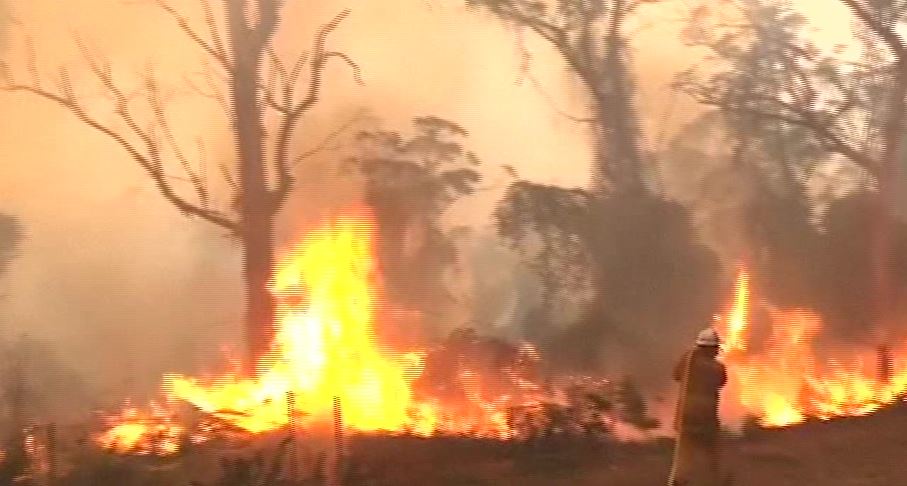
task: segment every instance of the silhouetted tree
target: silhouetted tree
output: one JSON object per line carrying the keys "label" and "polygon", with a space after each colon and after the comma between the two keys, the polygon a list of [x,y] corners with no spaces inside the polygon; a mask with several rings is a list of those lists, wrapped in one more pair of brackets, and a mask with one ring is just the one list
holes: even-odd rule
{"label": "silhouetted tree", "polygon": [[[499,233],[536,261],[546,287],[559,290],[551,299],[564,294],[582,298],[586,288],[586,309],[580,319],[565,329],[557,330],[552,326],[538,336],[550,349],[570,349],[571,353],[551,353],[553,358],[571,366],[594,369],[606,364],[600,359],[608,355],[611,366],[637,366],[640,379],[648,383],[664,377],[657,367],[670,365],[661,357],[671,355],[680,339],[708,321],[721,295],[718,289],[719,266],[715,255],[697,240],[686,210],[678,204],[653,197],[623,196],[598,197],[583,190],[541,186],[529,183],[514,183],[494,214]],[[639,349],[647,349],[646,360],[639,360]],[[554,312],[546,312],[548,320],[556,319]]]}
{"label": "silhouetted tree", "polygon": [[590,220],[593,198],[587,191],[521,181],[517,181],[510,186],[494,212],[498,233],[515,248],[531,258],[531,267],[539,278],[542,291],[539,311],[543,319],[551,319],[557,311],[559,302],[565,299],[580,296],[589,291],[593,275],[590,271],[590,262],[585,244],[588,228],[594,223]]}
{"label": "silhouetted tree", "polygon": [[[801,305],[807,302],[811,278],[803,262],[813,255],[818,234],[811,222],[813,215],[810,201],[806,193],[806,177],[815,165],[827,157],[828,152],[807,128],[782,119],[761,117],[749,112],[719,108],[708,110],[678,135],[676,143],[691,147],[704,143],[701,136],[710,129],[720,131],[729,149],[727,164],[705,178],[702,189],[704,195],[719,185],[722,178],[731,173],[746,180],[749,197],[739,198],[736,217],[743,221],[735,227],[740,229],[744,247],[735,248],[737,262],[743,262],[775,303]],[[737,13],[744,17],[743,22],[707,23],[709,6],[703,5],[694,14],[684,36],[688,43],[709,48],[714,61],[725,68],[711,79],[715,82],[720,81],[729,100],[754,97],[777,98],[783,95],[789,73],[787,66],[792,47],[801,36],[807,20],[783,2],[760,0],[745,0]],[[681,90],[694,91],[702,87],[696,79],[695,68],[678,75],[677,85]],[[706,201],[707,204],[724,203],[728,201]]]}
{"label": "silhouetted tree", "polygon": [[[2,88],[8,91],[27,92],[54,102],[68,110],[83,123],[114,141],[150,178],[162,196],[184,214],[201,218],[226,230],[241,242],[243,253],[243,276],[245,288],[245,326],[250,364],[269,345],[273,332],[274,302],[267,289],[273,266],[273,229],[275,218],[294,185],[293,169],[306,153],[294,154],[295,132],[303,117],[321,100],[324,68],[331,59],[338,59],[351,66],[358,76],[358,68],[347,55],[326,49],[326,38],[350,12],[344,11],[318,30],[311,50],[289,63],[276,54],[273,39],[280,27],[281,13],[285,3],[281,0],[225,0],[217,13],[207,0],[199,0],[205,18],[202,28],[193,27],[187,18],[164,0],[156,2],[175,21],[180,30],[209,57],[220,73],[208,75],[210,92],[202,93],[216,100],[228,118],[234,136],[235,162],[220,164],[221,171],[232,190],[232,206],[218,208],[203,166],[194,169],[190,158],[178,144],[166,116],[162,91],[150,68],[144,76],[145,107],[139,107],[131,92],[118,83],[108,62],[92,52],[77,38],[77,43],[91,71],[113,102],[112,110],[122,124],[119,128],[92,114],[77,96],[68,69],[60,68],[55,89],[46,87],[33,65],[29,66],[31,81],[23,84],[15,79],[7,66],[3,66]],[[170,165],[178,165],[185,171],[185,178],[174,177]],[[266,130],[265,119],[275,115],[279,120],[274,128]],[[216,81],[218,75],[225,77],[225,88]],[[187,180],[185,188],[179,187],[176,181]],[[141,117],[142,109],[148,110],[150,117]]]}
{"label": "silhouetted tree", "polygon": [[[602,340],[630,349],[661,345],[648,338],[657,329],[683,330],[707,318],[710,312],[702,306],[717,268],[707,249],[696,242],[684,208],[661,198],[652,173],[652,157],[638,118],[628,25],[638,9],[653,0],[560,0],[548,2],[533,0],[470,0],[468,4],[485,9],[503,20],[542,38],[563,57],[568,71],[578,79],[592,103],[587,120],[595,126],[593,184],[591,190],[554,187],[520,181],[511,186],[495,213],[499,232],[534,261],[545,290],[542,306],[552,307],[558,296],[585,299],[588,309],[575,325],[554,337],[549,329],[547,340],[558,345],[570,344],[588,367],[602,355]],[[554,309],[542,309],[541,314],[553,320]]]}
{"label": "silhouetted tree", "polygon": [[645,190],[646,160],[644,141],[635,104],[636,92],[633,76],[629,42],[625,31],[628,23],[640,6],[660,0],[558,0],[549,2],[536,0],[467,0],[468,5],[486,9],[498,17],[521,28],[530,30],[550,44],[566,62],[569,71],[582,83],[591,101],[590,115],[587,120],[595,126],[596,140],[595,144],[596,164],[593,176],[598,187],[621,193],[640,193]]}
{"label": "silhouetted tree", "polygon": [[453,303],[444,279],[458,259],[454,235],[443,227],[442,217],[454,202],[474,192],[481,178],[476,169],[481,164],[474,154],[464,149],[461,141],[469,134],[457,124],[434,117],[418,117],[413,122],[415,132],[411,138],[404,138],[400,133],[391,131],[364,131],[357,136],[359,153],[350,161],[366,179],[365,199],[374,210],[377,218],[379,260],[382,266],[382,276],[393,301],[423,312],[430,321],[443,314],[439,309]]}
{"label": "silhouetted tree", "polygon": [[[787,126],[805,129],[812,140],[828,153],[839,154],[865,171],[873,180],[874,190],[872,239],[867,247],[872,255],[874,324],[882,327],[892,318],[893,298],[890,264],[893,243],[889,216],[893,200],[892,187],[903,152],[904,133],[907,128],[907,44],[896,30],[907,21],[907,1],[839,0],[853,15],[863,39],[864,56],[862,61],[848,62],[834,55],[824,54],[802,35],[798,35],[792,23],[803,22],[789,14],[775,17],[789,23],[775,25],[775,33],[782,32],[784,36],[774,35],[769,45],[774,85],[770,91],[755,89],[737,83],[736,66],[703,80],[684,79],[685,90],[697,100],[743,118],[781,122]],[[766,39],[765,30],[770,23],[759,21],[760,9],[773,8],[783,9],[788,4],[780,1],[749,0],[738,3],[742,15],[748,20],[742,28],[725,29],[715,37],[711,47],[719,53],[744,35],[758,39],[753,46]]]}

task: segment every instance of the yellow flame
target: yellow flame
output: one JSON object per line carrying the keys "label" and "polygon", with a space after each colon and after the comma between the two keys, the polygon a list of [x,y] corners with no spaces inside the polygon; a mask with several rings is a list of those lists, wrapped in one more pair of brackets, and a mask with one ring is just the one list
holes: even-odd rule
{"label": "yellow flame", "polygon": [[250,432],[273,430],[288,423],[288,400],[292,394],[297,409],[305,412],[307,421],[327,420],[331,417],[333,397],[341,398],[344,425],[365,431],[401,429],[408,421],[412,396],[408,380],[419,372],[419,362],[411,355],[386,358],[375,343],[374,317],[378,299],[372,248],[373,228],[366,218],[345,217],[331,226],[309,234],[277,272],[271,289],[277,302],[278,323],[275,349],[260,362],[261,374],[255,379],[237,379],[233,377],[213,383],[203,384],[192,378],[177,376],[169,377],[170,394],[174,398],[189,402],[212,415],[229,409],[220,417]]}
{"label": "yellow flame", "polygon": [[[370,213],[366,209],[350,211],[332,223],[308,234],[276,271],[270,288],[277,305],[276,335],[271,351],[260,359],[256,378],[244,377],[236,373],[205,381],[182,375],[165,375],[164,387],[168,404],[189,403],[207,416],[251,434],[272,431],[288,425],[322,425],[332,420],[334,398],[340,398],[343,426],[360,431],[403,431],[418,435],[429,435],[441,430],[504,438],[510,434],[506,411],[513,398],[505,393],[490,393],[477,369],[460,369],[458,386],[463,390],[468,406],[414,397],[412,383],[424,372],[426,352],[390,353],[376,343],[376,311],[382,303],[373,249],[375,233]],[[112,426],[98,439],[102,446],[122,453],[149,449],[150,435],[186,434],[186,430],[166,421],[167,414],[145,415],[131,408],[112,418]],[[523,376],[508,376],[514,389],[532,389]],[[529,361],[535,358],[535,349],[526,346],[520,350],[519,359]],[[205,441],[205,431],[189,435],[194,442]],[[158,448],[159,455],[176,451],[179,446]]]}
{"label": "yellow flame", "polygon": [[779,427],[799,423],[811,418],[826,420],[837,417],[866,415],[903,397],[907,391],[907,368],[900,362],[894,368],[890,379],[886,380],[877,372],[878,357],[873,350],[849,349],[845,350],[828,348],[826,353],[818,354],[818,340],[823,328],[822,318],[811,310],[768,308],[770,330],[765,341],[755,349],[751,345],[749,276],[744,268],[738,274],[733,304],[725,319],[720,320],[726,340],[721,357],[728,367],[733,400],[748,414],[759,418],[762,426]]}
{"label": "yellow flame", "polygon": [[746,337],[745,333],[747,329],[750,293],[749,292],[749,275],[745,269],[741,268],[738,273],[735,289],[734,304],[727,318],[727,327],[725,341],[723,348],[724,353],[731,353],[737,351],[745,352],[747,348]]}
{"label": "yellow flame", "polygon": [[97,441],[106,449],[122,454],[157,455],[169,455],[178,451],[180,444],[180,438],[184,431],[183,427],[173,422],[172,417],[164,408],[153,402],[149,413],[127,405],[119,415],[107,418],[112,426],[98,437]]}

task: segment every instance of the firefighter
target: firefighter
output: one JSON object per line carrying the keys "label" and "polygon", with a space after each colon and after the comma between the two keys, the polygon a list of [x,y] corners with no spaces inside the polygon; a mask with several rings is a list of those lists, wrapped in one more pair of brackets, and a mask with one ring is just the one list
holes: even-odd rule
{"label": "firefighter", "polygon": [[718,334],[711,328],[706,328],[697,335],[695,348],[684,354],[674,371],[674,380],[681,383],[674,425],[677,435],[672,468],[669,481],[669,486],[712,486],[720,484],[719,443],[720,429],[718,415],[719,394],[726,381],[726,371],[724,365],[717,360],[720,342]]}

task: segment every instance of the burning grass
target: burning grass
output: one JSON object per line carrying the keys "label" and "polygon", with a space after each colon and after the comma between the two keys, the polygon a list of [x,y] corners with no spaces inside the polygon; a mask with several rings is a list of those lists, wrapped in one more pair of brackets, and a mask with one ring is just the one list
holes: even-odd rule
{"label": "burning grass", "polygon": [[742,268],[738,275],[735,295],[732,306],[725,319],[718,319],[719,327],[726,340],[722,350],[722,358],[727,365],[730,377],[728,388],[722,395],[732,413],[756,416],[762,426],[778,427],[801,423],[810,418],[825,420],[840,417],[867,415],[897,401],[907,393],[907,348],[891,354],[873,349],[836,345],[824,337],[822,317],[810,309],[779,309],[764,303],[768,316],[762,338],[758,338],[751,319],[752,302],[749,274]]}
{"label": "burning grass", "polygon": [[[586,458],[601,457],[620,430],[629,423],[639,431],[653,430],[658,423],[647,416],[645,403],[632,383],[574,376],[544,377],[540,371],[541,358],[530,344],[515,345],[460,329],[432,348],[393,349],[378,343],[385,316],[380,277],[373,250],[374,227],[368,210],[354,209],[308,234],[277,269],[271,288],[280,309],[272,351],[261,358],[255,379],[236,371],[205,379],[180,375],[164,376],[161,397],[143,408],[127,403],[120,411],[103,416],[103,431],[93,436],[93,445],[111,453],[88,475],[131,474],[137,460],[159,475],[178,463],[183,470],[207,470],[207,477],[214,477],[219,467],[191,465],[192,458],[229,456],[219,468],[224,478],[244,476],[263,478],[274,477],[275,465],[235,456],[232,451],[249,451],[270,443],[277,461],[307,462],[313,475],[323,470],[313,449],[328,450],[339,445],[386,444],[390,447],[438,454],[426,464],[444,459],[452,450],[479,451],[495,459],[485,466],[566,471]],[[757,417],[760,426],[776,427],[843,416],[866,415],[894,401],[907,390],[907,367],[895,351],[881,375],[874,354],[847,350],[815,351],[823,328],[821,318],[809,310],[768,308],[769,328],[761,338],[753,325],[749,275],[741,270],[732,304],[717,324],[725,340],[722,356],[732,377],[723,399],[740,414]],[[48,448],[34,435],[22,439],[35,475],[48,474]],[[364,446],[353,454],[375,458],[377,446]],[[308,458],[295,457],[308,447]],[[649,444],[663,454],[658,442]]]}
{"label": "burning grass", "polygon": [[[95,439],[100,446],[118,453],[167,455],[177,453],[184,442],[201,443],[231,433],[249,436],[288,428],[329,429],[335,418],[335,403],[340,405],[344,430],[420,436],[457,435],[504,440],[533,428],[591,428],[594,421],[606,428],[605,409],[587,397],[595,394],[592,384],[543,385],[537,369],[539,356],[530,344],[515,346],[465,330],[453,333],[447,341],[431,349],[390,350],[377,344],[382,302],[381,283],[374,254],[373,218],[367,209],[357,208],[309,233],[276,270],[271,289],[278,306],[277,334],[270,353],[261,358],[255,379],[233,372],[208,380],[172,374],[164,377],[164,397],[143,410],[130,406],[106,418],[109,428]],[[531,421],[556,423],[554,411],[565,407],[584,417],[581,424],[540,425]],[[197,415],[195,420],[186,419],[187,408]],[[588,398],[569,397],[574,392]]]}

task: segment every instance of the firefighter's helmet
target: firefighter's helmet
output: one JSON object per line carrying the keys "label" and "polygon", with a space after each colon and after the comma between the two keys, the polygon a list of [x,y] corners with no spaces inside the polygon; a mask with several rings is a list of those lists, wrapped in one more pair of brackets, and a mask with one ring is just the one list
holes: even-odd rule
{"label": "firefighter's helmet", "polygon": [[710,347],[716,347],[720,345],[720,338],[717,333],[713,328],[710,327],[700,331],[695,341],[697,346]]}

